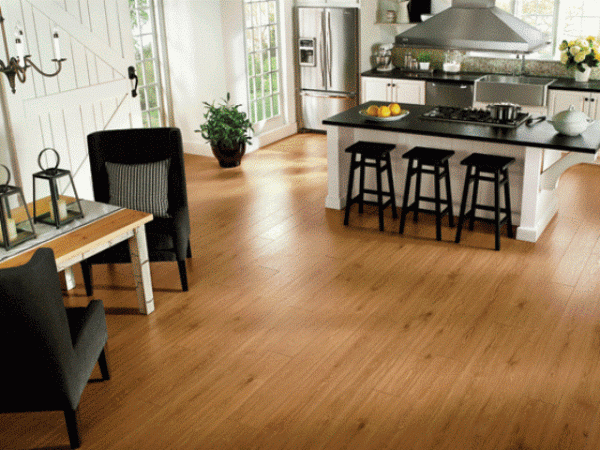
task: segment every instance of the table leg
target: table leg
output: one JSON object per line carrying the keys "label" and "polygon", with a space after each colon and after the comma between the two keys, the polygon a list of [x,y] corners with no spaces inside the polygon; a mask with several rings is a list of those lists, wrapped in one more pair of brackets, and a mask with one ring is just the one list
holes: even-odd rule
{"label": "table leg", "polygon": [[65,285],[65,289],[70,290],[74,289],[76,285],[75,278],[72,268],[73,267],[68,267],[64,269],[63,273]]}
{"label": "table leg", "polygon": [[145,228],[143,225],[134,230],[134,234],[129,240],[129,246],[133,271],[138,299],[139,309],[142,314],[149,314],[153,312],[154,306],[153,292],[151,278],[148,255],[147,245],[145,232]]}

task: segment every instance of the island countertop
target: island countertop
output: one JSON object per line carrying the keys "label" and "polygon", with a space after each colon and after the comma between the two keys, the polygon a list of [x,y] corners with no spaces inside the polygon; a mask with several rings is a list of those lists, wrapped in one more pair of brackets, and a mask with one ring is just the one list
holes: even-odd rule
{"label": "island countertop", "polygon": [[[510,167],[511,205],[513,224],[517,225],[516,240],[535,242],[558,210],[557,186],[561,174],[571,166],[582,163],[596,164],[596,158],[600,148],[600,128],[597,121],[579,136],[571,137],[558,134],[550,123],[543,121],[530,126],[523,124],[516,128],[505,128],[425,119],[420,116],[434,106],[428,105],[402,104],[402,108],[409,111],[408,115],[396,121],[374,121],[358,113],[372,104],[386,104],[381,102],[368,102],[331,117],[323,121],[327,128],[328,194],[324,206],[339,210],[345,207],[350,159],[346,149],[355,142],[362,141],[393,143],[395,148],[391,155],[396,191],[397,203],[401,202],[402,192],[399,188],[407,171],[407,161],[401,156],[416,145],[452,150],[454,154],[450,161],[450,173],[455,211],[459,208],[458,200],[462,194],[462,187],[466,169],[460,162],[472,152],[509,156],[516,160]],[[493,193],[487,185],[487,191],[480,190],[482,204],[491,204]],[[373,178],[369,171],[366,182],[373,185]]]}
{"label": "island countertop", "polygon": [[375,121],[359,114],[360,110],[366,110],[371,104],[382,105],[388,103],[371,101],[360,105],[324,120],[323,124],[337,126],[432,136],[472,140],[574,152],[594,154],[600,149],[600,127],[596,121],[580,136],[572,137],[558,134],[551,124],[546,121],[535,123],[531,126],[524,124],[516,128],[507,128],[424,119],[422,115],[433,107],[429,105],[401,104],[403,110],[408,110],[409,114],[403,118],[393,121]]}

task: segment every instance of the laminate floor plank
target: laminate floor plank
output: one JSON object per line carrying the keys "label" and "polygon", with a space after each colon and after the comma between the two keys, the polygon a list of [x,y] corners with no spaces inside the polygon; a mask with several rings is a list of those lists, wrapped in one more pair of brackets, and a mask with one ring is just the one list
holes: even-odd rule
{"label": "laminate floor plank", "polygon": [[[139,316],[130,265],[94,266],[94,296],[106,304],[112,379],[87,385],[80,405],[82,449],[124,450],[147,448],[166,449],[359,450],[597,450],[600,446],[600,198],[600,165],[583,164],[570,168],[561,178],[558,191],[559,211],[535,244],[502,237],[501,252],[493,251],[493,228],[481,223],[458,244],[453,243],[455,230],[444,226],[442,243],[435,241],[435,219],[423,214],[417,224],[409,219],[404,236],[397,233],[399,222],[386,210],[386,232],[378,232],[376,209],[369,206],[362,215],[353,209],[349,227],[343,226],[343,212],[324,208],[327,189],[326,136],[301,133],[244,156],[241,167],[223,170],[213,158],[185,155],[193,258],[188,261],[189,292],[181,292],[176,263],[151,263],[156,309],[150,316]],[[67,448],[69,439],[61,412],[0,414],[0,448],[20,449]],[[79,267],[75,267],[76,289],[65,293],[65,304],[74,306],[88,303]]]}

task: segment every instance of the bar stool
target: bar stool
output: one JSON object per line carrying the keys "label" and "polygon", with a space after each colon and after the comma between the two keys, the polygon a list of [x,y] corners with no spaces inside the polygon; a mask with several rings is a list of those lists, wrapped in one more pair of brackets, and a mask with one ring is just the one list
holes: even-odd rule
{"label": "bar stool", "polygon": [[[478,220],[495,223],[495,250],[500,250],[500,230],[502,225],[506,223],[508,237],[513,238],[510,197],[508,166],[514,162],[514,158],[477,153],[473,153],[461,161],[461,165],[466,165],[467,169],[459,219],[455,242],[460,243],[462,227],[465,220],[469,217],[469,229],[473,230],[474,221]],[[479,181],[494,182],[494,206],[482,205],[477,203]],[[494,212],[494,220],[475,216],[478,209]],[[470,211],[466,212],[469,188],[473,182],[473,191]],[[500,188],[504,186],[505,208],[500,207]],[[490,173],[494,176],[485,176],[481,173]],[[501,220],[501,213],[505,214]]]}
{"label": "bar stool", "polygon": [[[400,234],[404,232],[406,217],[409,212],[413,211],[413,221],[418,222],[418,212],[432,213],[436,214],[436,240],[441,241],[441,220],[444,215],[448,215],[449,226],[453,228],[454,224],[449,168],[448,163],[449,158],[454,155],[454,151],[422,147],[415,147],[402,156],[409,160],[408,165],[399,232]],[[421,182],[422,174],[430,174],[434,176],[435,197],[428,197],[421,195]],[[416,184],[413,204],[408,205],[412,176],[416,176]],[[420,208],[420,201],[430,202],[435,204],[434,210]],[[445,180],[446,198],[441,198],[441,180]],[[442,209],[444,203],[447,208]],[[426,166],[433,168],[424,168]]]}
{"label": "bar stool", "polygon": [[[395,148],[395,144],[387,144],[359,141],[349,147],[345,151],[351,154],[351,162],[348,183],[347,203],[345,212],[344,225],[349,225],[349,215],[352,204],[359,203],[359,213],[363,213],[363,203],[377,204],[379,215],[379,230],[383,232],[384,228],[383,210],[391,204],[393,217],[398,218],[396,205],[392,174],[392,169],[390,157],[390,152]],[[376,190],[368,189],[365,188],[365,167],[372,167],[376,169],[376,178],[377,186]],[[355,170],[360,168],[359,194],[352,198]],[[382,172],[387,172],[389,191],[383,191],[382,182]],[[364,201],[364,194],[372,194],[377,195],[377,202]],[[384,196],[389,197],[385,203],[382,201]]]}

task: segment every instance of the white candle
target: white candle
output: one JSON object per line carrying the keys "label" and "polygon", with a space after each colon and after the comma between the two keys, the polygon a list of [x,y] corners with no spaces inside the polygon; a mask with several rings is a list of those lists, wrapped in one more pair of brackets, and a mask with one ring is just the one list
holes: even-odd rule
{"label": "white candle", "polygon": [[[67,216],[68,215],[67,208],[67,204],[65,200],[59,199],[57,202],[58,211],[60,220],[64,220]],[[52,221],[55,221],[54,215],[54,211],[52,201],[50,201],[49,204],[50,213],[50,217]]]}
{"label": "white candle", "polygon": [[[14,219],[8,218],[6,220],[6,225],[8,236],[8,238],[9,242],[15,240],[17,236],[17,232],[16,225]],[[3,233],[0,232],[0,243],[4,244],[4,237]]]}
{"label": "white candle", "polygon": [[60,44],[59,40],[58,29],[55,27],[53,30],[53,39],[54,51],[55,59],[60,60],[61,58]]}
{"label": "white candle", "polygon": [[19,24],[18,24],[15,29],[15,39],[16,45],[17,55],[22,66],[23,64],[24,66],[24,58],[25,54],[24,45],[24,33],[22,29]]}

